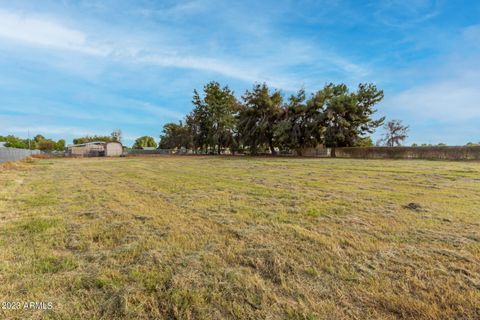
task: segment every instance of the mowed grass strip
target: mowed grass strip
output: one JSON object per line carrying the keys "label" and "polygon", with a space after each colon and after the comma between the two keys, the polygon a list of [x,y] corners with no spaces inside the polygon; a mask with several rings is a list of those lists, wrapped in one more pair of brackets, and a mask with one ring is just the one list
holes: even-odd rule
{"label": "mowed grass strip", "polygon": [[0,310],[0,318],[15,319],[399,319],[479,319],[480,313],[480,163],[466,162],[218,157],[166,157],[149,158],[36,160],[32,162],[18,162],[0,172],[0,301],[53,301],[53,310]]}

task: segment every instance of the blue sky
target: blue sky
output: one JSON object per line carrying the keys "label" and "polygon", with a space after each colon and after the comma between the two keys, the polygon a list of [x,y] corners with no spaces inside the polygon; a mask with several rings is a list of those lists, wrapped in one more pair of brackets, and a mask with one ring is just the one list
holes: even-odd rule
{"label": "blue sky", "polygon": [[480,141],[480,1],[451,0],[313,1],[226,1],[204,0],[166,1],[141,0],[27,1],[0,1],[0,135],[13,134],[26,137],[28,131],[57,139],[63,137],[69,142],[75,137],[86,134],[109,134],[114,128],[121,128],[127,145],[140,135],[159,136],[164,123],[179,120],[191,110],[192,91],[213,80],[230,85],[238,97],[255,82],[265,82],[288,95],[302,87],[311,93],[329,82],[343,82],[353,87],[360,82],[372,82],[385,91],[385,99],[378,107],[378,115],[393,119],[401,119],[411,127],[408,143],[433,143],[464,144],[470,141]]}

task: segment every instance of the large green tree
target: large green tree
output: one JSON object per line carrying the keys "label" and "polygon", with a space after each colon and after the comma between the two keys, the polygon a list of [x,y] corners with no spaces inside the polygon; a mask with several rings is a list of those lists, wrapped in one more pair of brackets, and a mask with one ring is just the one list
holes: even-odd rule
{"label": "large green tree", "polygon": [[256,154],[264,145],[268,148],[272,154],[276,154],[275,131],[277,123],[281,120],[283,97],[279,91],[270,92],[270,90],[266,84],[255,84],[252,91],[247,90],[243,97],[243,107],[239,114],[238,121],[238,131],[241,137],[242,143],[249,148],[251,154]]}
{"label": "large green tree", "polygon": [[43,135],[39,134],[35,136],[33,140],[37,143],[41,142],[41,141],[46,139]]}
{"label": "large green tree", "polygon": [[160,136],[160,140],[159,147],[162,149],[170,149],[181,148],[183,147],[189,149],[192,145],[192,139],[188,125],[184,125],[181,121],[178,123],[168,123],[164,125],[162,135]]}
{"label": "large green tree", "polygon": [[34,140],[22,139],[18,137],[11,135],[7,135],[9,136],[0,137],[0,141],[6,142],[5,145],[7,147],[23,149],[27,149],[30,147],[31,149],[35,149],[36,145],[35,141]]}
{"label": "large green tree", "polygon": [[42,139],[37,142],[37,149],[44,151],[52,151],[56,149],[56,142],[50,139],[44,139],[46,138]]}
{"label": "large green tree", "polygon": [[319,110],[316,109],[314,105],[305,103],[306,97],[305,92],[302,88],[296,95],[292,95],[289,99],[289,103],[284,108],[282,114],[281,119],[276,126],[275,133],[275,139],[280,147],[285,150],[296,150],[297,154],[301,155],[305,148],[317,146],[322,140],[323,128],[319,123],[320,115]]}
{"label": "large green tree", "polygon": [[321,122],[325,132],[324,140],[326,146],[332,148],[332,156],[335,156],[335,147],[347,147],[354,146],[359,139],[369,133],[373,133],[376,128],[383,124],[384,118],[375,120],[371,117],[376,111],[373,107],[384,98],[383,91],[377,89],[376,85],[370,84],[360,84],[356,92],[350,92],[345,84],[328,84],[324,88],[313,95],[309,102],[311,104],[321,111]]}
{"label": "large green tree", "polygon": [[46,138],[43,136],[39,134],[34,137],[35,147],[37,149],[44,151],[52,151],[54,150],[59,151],[63,151],[65,147],[65,140],[61,139],[56,142],[54,140]]}
{"label": "large green tree", "polygon": [[187,118],[186,122],[190,129],[192,136],[192,141],[195,149],[199,148],[204,150],[208,150],[219,153],[226,148],[229,148],[233,142],[233,138],[235,122],[235,115],[238,109],[238,104],[233,92],[226,86],[222,88],[218,82],[211,82],[204,86],[202,96],[195,89],[192,102],[194,106],[192,113]]}
{"label": "large green tree", "polygon": [[65,147],[66,143],[64,139],[61,139],[57,141],[55,145],[55,150],[60,151],[64,151],[65,149]]}
{"label": "large green tree", "polygon": [[209,129],[208,116],[207,109],[205,105],[201,103],[201,99],[196,90],[195,89],[193,100],[194,108],[190,114],[186,116],[186,124],[190,133],[192,142],[192,146],[195,152],[202,151],[206,151],[208,148],[208,137]]}
{"label": "large green tree", "polygon": [[136,139],[134,144],[133,147],[134,149],[151,148],[155,148],[157,147],[157,143],[155,141],[153,137],[149,136],[143,136]]}

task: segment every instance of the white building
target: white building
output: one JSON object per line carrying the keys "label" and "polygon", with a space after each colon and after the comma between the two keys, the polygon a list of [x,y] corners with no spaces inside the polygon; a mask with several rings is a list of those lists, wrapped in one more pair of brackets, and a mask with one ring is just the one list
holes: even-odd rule
{"label": "white building", "polygon": [[67,150],[68,155],[72,156],[83,157],[88,157],[103,156],[110,157],[121,156],[123,152],[123,145],[119,142],[108,142],[99,141],[95,142],[90,142],[81,144],[73,145],[68,145]]}

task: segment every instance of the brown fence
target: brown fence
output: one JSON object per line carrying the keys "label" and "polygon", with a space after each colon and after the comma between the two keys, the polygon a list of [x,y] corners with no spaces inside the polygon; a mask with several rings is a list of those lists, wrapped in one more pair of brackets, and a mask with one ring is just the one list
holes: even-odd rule
{"label": "brown fence", "polygon": [[434,147],[363,147],[341,148],[337,148],[335,152],[337,157],[348,158],[358,158],[391,159],[428,159],[451,160],[480,160],[480,146],[474,146],[470,147],[462,146],[455,147],[451,146],[438,146]]}

